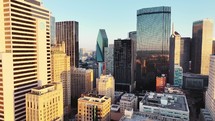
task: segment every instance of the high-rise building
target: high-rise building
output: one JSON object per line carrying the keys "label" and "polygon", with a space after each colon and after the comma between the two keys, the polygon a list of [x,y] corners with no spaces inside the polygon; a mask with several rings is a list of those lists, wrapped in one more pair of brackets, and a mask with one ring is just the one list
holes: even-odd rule
{"label": "high-rise building", "polygon": [[191,59],[192,63],[191,66],[191,70],[193,73],[200,74],[208,75],[209,71],[210,54],[212,54],[212,49],[213,31],[213,21],[210,19],[206,19],[198,21],[197,21],[193,23],[193,27],[192,44],[192,55]]}
{"label": "high-rise building", "polygon": [[189,66],[190,68],[191,54],[191,45],[192,39],[188,37],[183,37],[181,38],[181,42],[180,57],[180,65],[183,69],[184,74],[185,73],[190,71]]}
{"label": "high-rise building", "polygon": [[56,41],[56,30],[55,25],[56,27],[55,22],[55,17],[54,16],[50,16],[50,36],[51,42],[51,46],[53,46],[57,44]]}
{"label": "high-rise building", "polygon": [[206,105],[205,104],[206,110],[207,108],[210,113],[214,121],[215,119],[215,69],[214,71],[215,67],[215,55],[211,55],[210,57],[210,61],[209,76],[209,83],[208,88],[206,94],[206,98],[204,99],[206,99],[205,103]]}
{"label": "high-rise building", "polygon": [[106,74],[110,74],[113,75],[114,71],[113,72],[114,67],[113,66],[114,58],[113,60],[114,56],[114,46],[115,45],[111,44],[107,47],[105,47],[104,52],[104,60],[106,67]]}
{"label": "high-rise building", "polygon": [[26,121],[46,121],[44,120],[50,121],[54,121],[52,120],[59,121],[63,121],[63,92],[62,83],[60,82],[53,82],[52,84],[42,85],[37,86],[39,87],[33,88],[32,87],[31,92],[27,93],[25,103],[26,101]]}
{"label": "high-rise building", "polygon": [[166,85],[166,80],[167,80],[165,75],[163,73],[162,75],[158,77],[157,75],[156,80],[156,91],[157,93],[161,93],[165,91],[164,90]]}
{"label": "high-rise building", "polygon": [[89,69],[79,68],[73,68],[71,71],[71,96],[74,98],[78,98],[80,97],[82,93],[87,92],[93,89],[93,70]]}
{"label": "high-rise building", "polygon": [[97,84],[97,90],[99,95],[104,95],[111,98],[112,103],[114,103],[114,101],[115,97],[114,99],[115,94],[114,96],[115,90],[115,81],[113,76],[111,75],[100,75],[100,78],[97,78],[96,82]]}
{"label": "high-rise building", "polygon": [[124,114],[125,109],[130,109],[137,110],[137,100],[138,102],[137,96],[133,95],[135,94],[127,93],[126,93],[121,97],[120,102],[120,112]]}
{"label": "high-rise building", "polygon": [[130,39],[119,39],[114,41],[114,74],[116,90],[121,91],[125,91],[129,92],[133,91],[135,85],[134,76],[134,58],[135,54],[134,45],[134,41]]}
{"label": "high-rise building", "polygon": [[64,21],[60,22],[56,22],[56,40],[57,44],[59,44],[63,41],[65,41],[66,49],[65,47],[66,53],[69,57],[70,55],[70,63],[71,67],[78,67],[79,63],[79,26],[78,28],[79,24],[77,21]]}
{"label": "high-rise building", "polygon": [[162,74],[168,74],[169,66],[169,40],[170,36],[171,20],[171,8],[169,7],[161,6],[163,7],[144,8],[137,11],[137,51],[136,70],[136,80],[137,90],[142,91],[143,89],[150,90],[155,90],[155,85],[156,76],[158,76]]}
{"label": "high-rise building", "polygon": [[213,39],[213,45],[211,46],[213,46],[212,50],[212,54],[215,54],[215,39]]}
{"label": "high-rise building", "polygon": [[97,39],[96,52],[96,60],[98,63],[98,69],[99,73],[98,71],[98,76],[100,76],[106,69],[105,70],[104,55],[104,48],[107,47],[108,47],[108,39],[106,33],[107,32],[103,29],[100,29],[98,35]]}
{"label": "high-rise building", "polygon": [[183,83],[183,68],[181,66],[177,65],[175,65],[174,68],[174,86],[177,86],[182,87]]}
{"label": "high-rise building", "polygon": [[181,35],[177,32],[175,30],[174,34],[173,32],[170,38],[170,45],[169,60],[170,65],[169,70],[170,70],[169,77],[169,83],[172,84],[173,84],[174,80],[174,65],[176,64],[180,65],[181,47]]}
{"label": "high-rise building", "polygon": [[70,63],[70,56],[67,56],[65,52],[65,44],[63,41],[62,44],[57,44],[59,45],[52,46],[51,51],[51,58],[52,76],[52,82],[62,82],[63,84],[63,90],[64,108],[64,114],[68,114],[71,106],[71,80]]}
{"label": "high-rise building", "polygon": [[109,98],[105,96],[100,95],[96,95],[88,94],[83,96],[78,99],[78,108],[77,121],[110,121],[111,117],[110,116],[111,102],[111,98]]}
{"label": "high-rise building", "polygon": [[133,32],[129,32],[128,37],[134,41],[138,40],[137,39],[137,32],[135,31],[131,31]]}
{"label": "high-rise building", "polygon": [[0,94],[0,120],[12,121],[17,120],[15,121],[26,120],[25,94],[31,91],[31,88],[37,87],[38,80],[43,80],[41,85],[47,84],[48,81],[51,81],[51,67],[50,34],[50,12],[42,6],[40,1],[24,0],[1,0],[0,3],[0,72],[0,90],[4,90]]}

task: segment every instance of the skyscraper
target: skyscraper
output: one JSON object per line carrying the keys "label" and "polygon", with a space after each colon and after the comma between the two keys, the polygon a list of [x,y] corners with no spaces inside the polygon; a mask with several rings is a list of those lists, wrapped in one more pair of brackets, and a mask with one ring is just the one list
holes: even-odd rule
{"label": "skyscraper", "polygon": [[38,80],[42,80],[42,85],[48,84],[47,82],[51,81],[51,67],[50,34],[50,12],[43,7],[42,6],[40,1],[32,0],[1,0],[0,3],[0,73],[0,90],[2,90],[0,94],[0,120],[11,121],[17,120],[15,121],[26,120],[25,94],[31,91],[31,88],[37,87]]}
{"label": "skyscraper", "polygon": [[50,121],[54,121],[52,120],[59,121],[63,121],[63,92],[62,83],[60,82],[53,82],[53,83],[41,86],[41,85],[35,88],[32,88],[30,92],[26,94],[26,121],[46,121],[44,120]]}
{"label": "skyscraper", "polygon": [[166,74],[168,73],[169,61],[169,42],[171,23],[171,8],[169,7],[161,6],[163,7],[144,8],[137,11],[137,53],[136,68],[137,66],[136,74],[137,86],[137,90],[142,91],[143,89],[154,90],[155,90],[155,80],[157,75]]}
{"label": "skyscraper", "polygon": [[107,32],[103,29],[100,29],[98,35],[97,39],[96,52],[96,59],[98,63],[98,69],[99,73],[98,77],[99,76],[103,73],[104,69],[104,48],[107,47],[108,47],[108,39],[106,33]]}
{"label": "skyscraper", "polygon": [[115,82],[116,90],[123,91],[131,92],[135,88],[134,73],[134,58],[135,54],[134,45],[134,41],[130,39],[125,39],[123,40],[119,39],[114,41],[114,72]]}
{"label": "skyscraper", "polygon": [[209,19],[205,19],[203,20],[197,21],[193,23],[193,27],[192,44],[192,53],[191,62],[192,60],[191,71],[194,73],[199,74],[208,75],[209,71],[210,54],[212,54],[212,49],[213,31],[213,21]]}
{"label": "skyscraper", "polygon": [[175,30],[174,34],[173,32],[170,38],[170,45],[169,60],[170,65],[169,70],[170,70],[169,77],[169,83],[172,84],[173,84],[174,80],[174,66],[177,65],[175,64],[180,65],[181,48],[181,35],[177,32]]}
{"label": "skyscraper", "polygon": [[185,73],[190,71],[189,66],[190,68],[191,53],[191,45],[192,39],[188,37],[183,37],[181,38],[181,42],[180,57],[180,65],[183,69],[184,74]]}
{"label": "skyscraper", "polygon": [[68,114],[70,110],[71,102],[71,80],[70,63],[70,56],[67,56],[65,52],[65,44],[63,41],[62,44],[58,44],[54,46],[52,46],[51,51],[51,58],[52,76],[52,82],[62,82],[63,86],[63,90],[64,108],[64,114]]}
{"label": "skyscraper", "polygon": [[213,45],[211,46],[213,46],[212,50],[212,54],[215,54],[215,37],[213,40]]}
{"label": "skyscraper", "polygon": [[206,98],[204,99],[206,99],[205,103],[206,105],[205,104],[206,110],[207,108],[210,113],[214,121],[215,119],[215,70],[214,72],[215,66],[215,55],[211,55],[210,57],[210,61],[209,76],[209,81],[208,88],[206,94]]}
{"label": "skyscraper", "polygon": [[115,94],[114,96],[115,92],[115,81],[113,76],[111,75],[102,75],[98,78],[97,79],[96,81],[97,85],[97,90],[99,95],[104,95],[111,98],[112,103],[114,103],[114,101],[115,97],[114,99]]}
{"label": "skyscraper", "polygon": [[79,27],[78,27],[79,25],[77,21],[64,21],[60,22],[56,22],[56,41],[59,45],[62,41],[65,41],[66,49],[65,47],[66,51],[66,53],[69,57],[70,55],[70,66],[73,67],[78,67],[79,63]]}
{"label": "skyscraper", "polygon": [[110,74],[113,75],[113,71],[114,67],[113,68],[114,54],[114,46],[115,45],[111,44],[107,47],[105,47],[104,54],[104,59],[106,66],[106,74]]}
{"label": "skyscraper", "polygon": [[183,83],[183,68],[181,66],[177,65],[175,65],[174,68],[174,84],[173,82],[174,86],[177,86],[182,87]]}

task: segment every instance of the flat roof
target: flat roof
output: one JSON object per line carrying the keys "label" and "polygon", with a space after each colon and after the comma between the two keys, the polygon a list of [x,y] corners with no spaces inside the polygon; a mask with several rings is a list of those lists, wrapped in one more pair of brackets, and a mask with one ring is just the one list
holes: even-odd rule
{"label": "flat roof", "polygon": [[158,107],[163,108],[176,110],[187,111],[189,112],[187,100],[185,95],[180,94],[180,95],[175,94],[161,93],[155,93],[150,92],[146,93],[144,97],[141,101],[142,104],[147,106]]}
{"label": "flat roof", "polygon": [[124,116],[119,120],[121,121],[157,121],[159,120],[151,119],[148,117],[147,116],[136,113],[135,112],[132,116],[132,118],[127,118],[129,117]]}

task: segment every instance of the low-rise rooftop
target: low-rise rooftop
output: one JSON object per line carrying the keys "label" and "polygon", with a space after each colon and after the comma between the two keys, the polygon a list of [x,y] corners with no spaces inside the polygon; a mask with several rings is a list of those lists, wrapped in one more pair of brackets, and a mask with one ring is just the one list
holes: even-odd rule
{"label": "low-rise rooftop", "polygon": [[150,92],[146,93],[144,97],[141,101],[142,105],[144,105],[156,107],[165,108],[174,110],[189,111],[187,101],[185,95],[170,94],[164,93],[166,94],[158,93],[157,93]]}

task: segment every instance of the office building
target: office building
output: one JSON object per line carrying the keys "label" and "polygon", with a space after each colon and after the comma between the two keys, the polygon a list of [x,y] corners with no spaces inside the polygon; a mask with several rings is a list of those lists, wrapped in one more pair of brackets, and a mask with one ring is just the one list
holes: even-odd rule
{"label": "office building", "polygon": [[139,109],[140,112],[148,113],[153,115],[155,114],[158,116],[162,116],[164,121],[165,120],[171,121],[178,120],[189,121],[189,110],[187,100],[185,95],[168,94],[148,92],[149,93],[146,93],[142,100],[139,103],[140,108]]}
{"label": "office building", "polygon": [[54,16],[50,16],[50,36],[51,42],[51,46],[53,46],[57,44],[56,41],[56,31],[55,18]]}
{"label": "office building", "polygon": [[38,87],[34,88],[31,89],[31,92],[27,93],[26,96],[26,121],[46,121],[44,120],[50,121],[54,121],[52,120],[59,121],[63,121],[63,92],[62,83],[60,82],[53,82],[55,83],[44,85],[40,85],[39,83]]}
{"label": "office building", "polygon": [[180,65],[183,69],[183,71],[184,73],[189,72],[190,72],[189,66],[190,68],[191,54],[191,45],[192,39],[188,37],[182,37],[181,40],[180,44],[181,42],[180,57]]}
{"label": "office building", "polygon": [[123,115],[125,113],[123,112],[127,109],[130,109],[137,110],[137,100],[138,102],[137,96],[136,96],[133,94],[129,93],[125,93],[124,96],[123,94],[120,100],[120,111]]}
{"label": "office building", "polygon": [[25,94],[31,91],[31,88],[37,87],[37,80],[44,80],[41,82],[44,86],[49,81],[51,81],[51,69],[50,34],[50,12],[42,6],[40,1],[22,0],[1,0],[0,3],[0,69],[1,72],[0,77],[1,90],[5,90],[0,94],[0,109],[1,107],[0,116],[0,120],[14,121],[26,120]]}
{"label": "office building", "polygon": [[156,76],[160,76],[162,74],[168,74],[169,72],[169,43],[171,24],[171,9],[170,7],[162,6],[163,7],[144,8],[137,11],[137,46],[136,75],[136,80],[137,90],[142,91],[143,89],[146,90],[151,90],[155,91],[156,88],[155,85]]}
{"label": "office building", "polygon": [[113,76],[111,75],[101,75],[100,77],[96,79],[97,89],[99,95],[104,95],[111,98],[111,102],[113,103],[115,98],[114,99],[115,94],[114,96],[115,88],[115,81]]}
{"label": "office building", "polygon": [[134,65],[135,61],[134,60],[135,53],[134,45],[134,41],[130,39],[118,39],[114,41],[114,74],[115,80],[116,90],[121,91],[131,92],[135,88],[134,73]]}
{"label": "office building", "polygon": [[96,95],[88,94],[83,96],[78,99],[78,112],[77,121],[110,121],[111,117],[110,116],[111,103],[111,99],[105,96],[100,95]]}
{"label": "office building", "polygon": [[82,93],[87,92],[93,89],[93,70],[89,69],[79,68],[73,68],[71,71],[71,96],[74,98],[78,98],[80,97]]}
{"label": "office building", "polygon": [[205,106],[208,111],[209,111],[211,116],[214,121],[215,119],[215,69],[214,71],[215,67],[215,55],[211,55],[210,57],[210,61],[209,76],[209,83],[208,88],[206,94],[206,99],[205,104],[206,104]]}
{"label": "office building", "polygon": [[183,84],[182,88],[188,90],[199,90],[204,91],[208,86],[208,75],[204,75],[189,73],[183,73],[183,81],[182,85]]}
{"label": "office building", "polygon": [[57,44],[59,45],[52,46],[51,51],[51,60],[52,78],[52,82],[62,82],[63,86],[63,90],[64,108],[64,114],[68,114],[71,106],[71,80],[70,63],[70,56],[67,56],[65,52],[65,44],[63,40],[62,44]]}
{"label": "office building", "polygon": [[209,19],[205,19],[203,20],[197,21],[193,23],[193,27],[192,42],[192,55],[191,59],[192,63],[191,68],[191,72],[193,73],[207,75],[209,74],[209,70],[210,54],[212,54],[212,50],[213,32],[213,20]]}
{"label": "office building", "polygon": [[105,70],[104,55],[105,47],[108,47],[108,39],[106,33],[107,32],[103,29],[100,29],[98,35],[97,39],[96,52],[96,60],[98,63],[98,76],[100,76]]}
{"label": "office building", "polygon": [[128,36],[131,40],[136,41],[137,39],[137,31],[132,31],[130,32],[129,32]]}
{"label": "office building", "polygon": [[169,70],[170,70],[169,75],[169,83],[172,84],[174,83],[174,66],[177,65],[175,64],[180,65],[181,48],[181,35],[177,32],[175,30],[174,34],[173,32],[170,38],[170,46],[169,59],[170,63],[169,61],[170,65]]}
{"label": "office building", "polygon": [[104,52],[104,60],[106,67],[106,72],[105,70],[106,74],[110,74],[113,75],[114,71],[113,72],[114,66],[113,68],[114,63],[113,65],[114,59],[114,45],[113,44],[109,44],[109,46],[107,47],[105,47]]}
{"label": "office building", "polygon": [[212,54],[215,54],[215,39],[214,37],[213,41],[212,45],[213,43],[212,47],[213,45],[212,50]]}
{"label": "office building", "polygon": [[210,112],[206,109],[202,109],[200,110],[199,119],[201,121],[213,121],[212,116],[211,118]]}
{"label": "office building", "polygon": [[157,76],[156,79],[156,91],[157,93],[161,93],[164,92],[164,89],[166,85],[166,80],[167,80],[165,75],[163,73],[161,76]]}
{"label": "office building", "polygon": [[61,22],[56,22],[56,40],[57,44],[59,44],[63,41],[65,41],[66,48],[65,49],[67,56],[70,56],[70,66],[73,67],[78,67],[79,63],[79,23],[76,21],[63,21]]}
{"label": "office building", "polygon": [[183,68],[181,66],[177,65],[175,65],[174,68],[174,86],[177,86],[182,87],[183,83]]}

